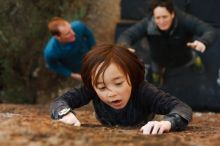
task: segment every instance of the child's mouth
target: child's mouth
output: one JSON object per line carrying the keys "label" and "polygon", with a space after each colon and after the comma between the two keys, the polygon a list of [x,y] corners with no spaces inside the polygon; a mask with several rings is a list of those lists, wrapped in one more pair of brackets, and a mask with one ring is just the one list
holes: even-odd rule
{"label": "child's mouth", "polygon": [[112,101],[112,104],[117,107],[121,106],[122,102],[122,100],[114,100],[116,101]]}

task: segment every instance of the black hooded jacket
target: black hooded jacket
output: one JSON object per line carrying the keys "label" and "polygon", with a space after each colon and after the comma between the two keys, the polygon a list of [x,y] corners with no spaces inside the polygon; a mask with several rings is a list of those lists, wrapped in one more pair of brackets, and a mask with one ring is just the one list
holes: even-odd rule
{"label": "black hooded jacket", "polygon": [[148,41],[150,48],[150,56],[153,61],[161,66],[166,67],[178,67],[188,63],[192,58],[192,49],[186,46],[187,43],[196,40],[203,42],[207,49],[215,41],[216,35],[215,29],[206,23],[193,16],[190,15],[176,8],[175,12],[175,16],[171,28],[166,32],[160,31],[154,21],[154,17],[151,15],[147,17],[140,22],[131,27],[127,30],[121,34],[117,42],[123,44],[131,46],[144,37],[146,37]]}

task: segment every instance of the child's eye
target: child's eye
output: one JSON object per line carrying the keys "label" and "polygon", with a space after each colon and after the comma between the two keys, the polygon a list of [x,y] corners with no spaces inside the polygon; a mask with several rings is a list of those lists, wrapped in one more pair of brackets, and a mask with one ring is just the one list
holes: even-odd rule
{"label": "child's eye", "polygon": [[123,83],[123,82],[119,82],[114,84],[117,86],[121,86]]}
{"label": "child's eye", "polygon": [[104,87],[98,87],[99,90],[102,91],[106,89],[106,87],[102,86]]}

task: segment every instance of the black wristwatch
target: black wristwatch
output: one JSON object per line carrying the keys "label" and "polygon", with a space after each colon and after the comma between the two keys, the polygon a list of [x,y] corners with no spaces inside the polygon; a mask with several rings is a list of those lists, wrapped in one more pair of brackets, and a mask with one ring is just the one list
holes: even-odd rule
{"label": "black wristwatch", "polygon": [[70,111],[71,112],[75,115],[75,112],[70,108],[65,108],[61,110],[58,112],[58,118],[60,119],[67,115]]}

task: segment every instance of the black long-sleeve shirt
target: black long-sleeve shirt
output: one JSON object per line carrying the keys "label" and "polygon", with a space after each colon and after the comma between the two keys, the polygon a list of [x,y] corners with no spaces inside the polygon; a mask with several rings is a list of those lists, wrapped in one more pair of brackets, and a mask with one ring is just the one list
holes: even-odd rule
{"label": "black long-sleeve shirt", "polygon": [[111,125],[132,126],[146,123],[150,120],[152,120],[155,114],[165,115],[164,120],[170,121],[172,126],[172,130],[180,130],[184,129],[191,120],[192,116],[192,112],[191,108],[182,102],[177,98],[171,95],[160,90],[148,82],[144,81],[139,88],[133,88],[131,96],[126,106],[122,109],[118,110],[114,109],[103,102],[97,95],[94,91],[90,90],[83,86],[70,91],[59,97],[51,104],[51,115],[53,119],[59,119],[58,112],[65,108],[69,108],[73,109],[78,108],[89,103],[92,100],[96,115],[97,119],[103,124]]}

